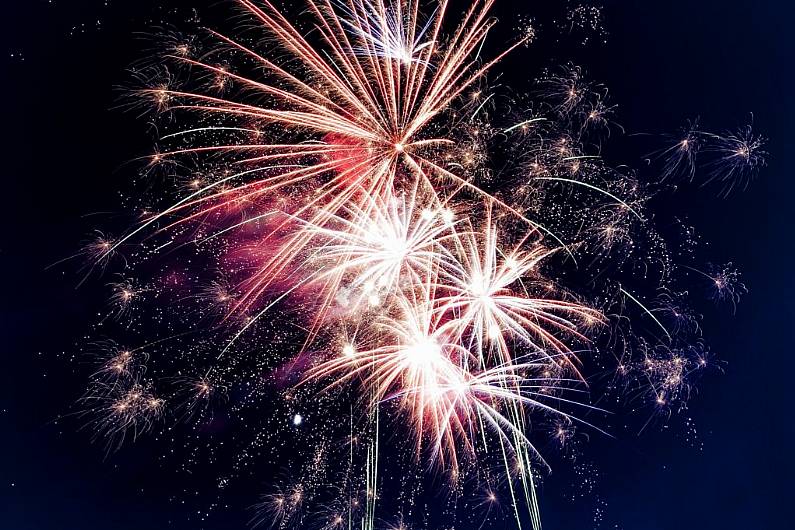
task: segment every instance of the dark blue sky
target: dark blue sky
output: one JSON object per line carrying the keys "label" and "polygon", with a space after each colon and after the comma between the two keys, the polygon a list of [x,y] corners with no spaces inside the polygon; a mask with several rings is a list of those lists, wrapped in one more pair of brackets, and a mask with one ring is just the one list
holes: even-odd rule
{"label": "dark blue sky", "polygon": [[[790,382],[795,369],[795,283],[792,275],[795,182],[792,172],[795,114],[795,47],[792,36],[795,8],[787,1],[762,0],[752,3],[731,0],[604,1],[608,44],[590,49],[581,59],[592,77],[606,84],[618,106],[617,119],[629,132],[669,132],[698,115],[712,130],[742,126],[753,112],[755,129],[769,137],[770,163],[747,190],[719,200],[713,190],[690,188],[677,206],[709,243],[702,254],[718,262],[734,260],[750,290],[733,317],[724,309],[703,305],[705,336],[724,363],[724,373],[705,376],[689,406],[704,449],[694,448],[683,439],[681,421],[669,429],[652,429],[637,438],[595,439],[585,450],[601,471],[597,496],[606,503],[605,527],[632,530],[790,528],[794,491],[792,390]],[[31,0],[4,7],[2,39],[3,144],[0,264],[2,283],[0,402],[0,529],[46,529],[243,528],[244,516],[216,516],[203,526],[185,515],[196,506],[170,502],[169,496],[189,487],[155,465],[155,448],[146,444],[104,460],[101,447],[90,444],[87,432],[76,432],[79,421],[52,423],[80,394],[85,368],[68,360],[103,303],[99,289],[75,291],[76,275],[44,267],[74,252],[93,223],[88,213],[116,209],[119,183],[131,177],[122,164],[149,148],[142,124],[131,115],[114,111],[114,86],[125,79],[124,70],[147,45],[132,36],[168,11],[152,1],[79,2]],[[593,502],[584,507],[555,498],[566,486],[553,475],[542,493],[545,528],[556,530],[589,528]],[[498,11],[504,20],[533,9],[498,0]],[[521,59],[511,59],[506,68],[513,83],[523,73]]]}

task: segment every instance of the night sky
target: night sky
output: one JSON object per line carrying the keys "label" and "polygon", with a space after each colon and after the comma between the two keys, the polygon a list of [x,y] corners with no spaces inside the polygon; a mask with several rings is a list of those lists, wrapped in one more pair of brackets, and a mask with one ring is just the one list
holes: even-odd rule
{"label": "night sky", "polygon": [[[628,133],[611,138],[608,156],[639,166],[649,139],[637,133],[671,133],[695,116],[714,130],[734,128],[753,120],[755,130],[769,137],[769,163],[747,188],[722,199],[713,188],[690,186],[665,208],[695,226],[706,244],[700,255],[716,262],[734,262],[750,290],[735,312],[697,297],[692,302],[703,315],[704,335],[723,365],[702,378],[685,415],[672,417],[669,428],[657,423],[639,436],[620,435],[615,439],[593,434],[583,453],[598,472],[595,486],[585,493],[572,486],[577,477],[560,462],[541,490],[544,529],[592,529],[595,509],[603,512],[600,528],[634,530],[791,528],[794,429],[790,381],[794,372],[795,286],[792,274],[792,199],[795,189],[790,167],[795,117],[795,46],[791,37],[795,8],[783,1],[695,0],[605,0],[602,11],[607,42],[522,50],[497,67],[515,87],[538,68],[572,60],[588,69],[589,77],[605,84],[617,106],[616,119]],[[135,173],[128,162],[152,149],[151,134],[135,113],[119,109],[120,87],[129,83],[128,67],[147,53],[149,34],[164,24],[188,24],[194,7],[202,24],[213,26],[227,11],[224,2],[129,0],[30,0],[4,5],[2,39],[3,148],[0,265],[2,269],[0,406],[0,529],[245,529],[250,507],[271,477],[253,475],[221,499],[226,506],[203,515],[215,499],[192,496],[196,484],[212,477],[180,475],[155,457],[172,447],[145,439],[108,456],[71,413],[91,368],[76,355],[106,301],[102,279],[76,287],[82,277],[74,265],[47,267],[79,250],[83,238],[98,226],[122,227],[126,222],[119,193]],[[497,14],[504,21],[545,12],[530,2],[498,1]],[[692,418],[696,436],[684,418]]]}

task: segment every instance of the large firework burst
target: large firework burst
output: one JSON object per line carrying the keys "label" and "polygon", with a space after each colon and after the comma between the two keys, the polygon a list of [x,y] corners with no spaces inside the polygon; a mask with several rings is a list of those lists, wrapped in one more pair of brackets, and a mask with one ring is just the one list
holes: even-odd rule
{"label": "large firework burst", "polygon": [[[475,1],[452,24],[444,0],[426,14],[419,0],[306,0],[308,24],[300,25],[266,0],[237,2],[268,36],[263,46],[210,31],[217,48],[201,55],[186,43],[173,44],[164,60],[185,78],[140,91],[171,123],[192,125],[162,136],[162,146],[149,165],[199,169],[187,177],[188,191],[115,241],[104,239],[91,247],[104,267],[117,253],[129,251],[148,261],[165,249],[205,264],[211,259],[220,275],[179,300],[178,307],[208,302],[207,317],[220,316],[206,359],[191,351],[182,359],[197,374],[152,372],[176,390],[157,398],[141,351],[113,350],[97,373],[84,401],[113,442],[151,429],[172,404],[180,419],[200,418],[244,378],[246,359],[253,359],[253,374],[270,368],[269,382],[290,401],[317,390],[329,403],[326,423],[350,425],[348,471],[336,496],[348,500],[320,525],[325,529],[355,523],[372,529],[379,488],[379,434],[385,426],[409,433],[412,461],[428,460],[458,485],[466,474],[486,483],[491,501],[498,483],[504,483],[518,523],[526,505],[532,527],[540,527],[535,489],[538,464],[544,462],[530,439],[535,416],[555,416],[559,440],[594,407],[583,401],[588,386],[584,370],[601,337],[616,357],[619,375],[633,374],[661,405],[684,393],[686,375],[703,367],[704,353],[681,345],[698,331],[684,324],[684,339],[668,327],[662,302],[650,305],[614,278],[603,279],[605,261],[619,267],[627,260],[639,260],[667,286],[673,265],[644,210],[649,193],[632,174],[611,169],[596,155],[586,153],[586,137],[610,125],[605,91],[584,81],[581,69],[569,68],[541,79],[545,103],[536,114],[511,110],[513,122],[497,128],[489,118],[488,73],[503,56],[535,35],[529,30],[491,59],[480,56],[494,19],[488,16],[493,0]],[[727,182],[762,165],[761,140],[748,131],[725,138],[696,132],[664,152],[666,177],[683,170],[692,177],[694,138],[711,138],[728,170],[709,178]],[[331,452],[326,432],[307,465],[313,477],[265,501],[273,525],[305,524],[300,510],[312,495],[321,496],[322,468]],[[129,318],[130,304],[157,290],[125,281],[114,288],[115,317]],[[497,139],[515,163],[501,175],[489,168],[490,149]],[[188,289],[186,276],[170,270],[158,279],[164,288]],[[255,407],[263,393],[260,377],[235,408]],[[651,338],[639,339],[624,314],[636,309]],[[564,287],[566,274],[578,265],[587,280]],[[352,394],[350,418],[340,411],[340,393]],[[642,344],[645,361],[634,361],[632,350]],[[295,413],[294,427],[305,420]]]}

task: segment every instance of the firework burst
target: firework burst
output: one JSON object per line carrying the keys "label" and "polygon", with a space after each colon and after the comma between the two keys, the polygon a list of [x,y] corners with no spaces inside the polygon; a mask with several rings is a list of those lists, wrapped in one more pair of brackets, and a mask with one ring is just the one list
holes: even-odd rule
{"label": "firework burst", "polygon": [[[518,522],[529,516],[532,528],[540,528],[534,469],[546,464],[533,443],[532,423],[537,416],[551,416],[558,447],[570,441],[575,422],[599,430],[571,411],[604,412],[588,404],[589,382],[586,372],[601,344],[615,353],[619,374],[634,377],[660,402],[686,398],[689,375],[701,367],[677,337],[700,332],[694,318],[669,300],[667,312],[647,306],[605,271],[669,282],[672,263],[646,213],[647,191],[631,172],[612,169],[588,149],[588,135],[608,136],[612,109],[604,88],[587,80],[582,69],[572,66],[539,80],[543,102],[532,112],[504,111],[517,122],[499,127],[490,124],[497,104],[487,84],[489,72],[506,53],[536,37],[529,30],[489,60],[480,55],[495,20],[488,15],[493,0],[475,0],[451,27],[446,0],[425,16],[420,0],[306,0],[311,32],[267,1],[237,0],[280,53],[267,53],[241,39],[209,32],[218,49],[199,55],[197,40],[181,43],[169,34],[166,64],[192,81],[159,83],[140,94],[174,125],[186,120],[192,125],[167,133],[145,169],[199,167],[179,180],[180,198],[153,213],[148,209],[134,228],[118,239],[99,238],[88,247],[102,269],[112,257],[142,241],[141,262],[166,252],[190,254],[191,267],[210,258],[220,275],[190,289],[192,275],[167,268],[143,288],[125,277],[112,285],[115,314],[121,317],[137,311],[144,301],[179,291],[178,304],[202,306],[221,342],[209,341],[168,362],[190,365],[167,380],[174,393],[160,399],[140,351],[113,351],[102,363],[83,402],[100,433],[114,440],[148,431],[170,410],[181,421],[209,421],[214,407],[228,404],[237,415],[262,405],[270,381],[292,407],[310,393],[328,405],[329,432],[346,425],[347,468],[338,490],[319,515],[305,511],[305,505],[322,496],[321,469],[335,453],[328,433],[319,436],[303,479],[261,499],[254,525],[301,526],[311,519],[321,528],[373,528],[383,480],[379,475],[380,431],[387,425],[403,430],[413,463],[425,458],[459,485],[468,472],[487,483],[487,518],[498,498],[491,484],[503,487]],[[719,138],[693,128],[677,144],[658,153],[664,160],[663,177],[692,176],[699,148],[710,143],[714,179],[728,184],[764,165],[763,141],[749,130]],[[736,302],[743,289],[736,272],[727,268],[712,276],[720,298]],[[489,167],[490,150],[498,140],[515,142],[506,154],[516,162],[499,174]],[[629,306],[654,326],[653,346],[627,323]],[[313,428],[311,416],[293,411],[284,415],[293,430]],[[261,448],[271,433],[259,430],[251,447]],[[499,481],[482,461],[501,469]],[[570,281],[576,269],[586,281]],[[340,406],[350,392],[350,411]]]}

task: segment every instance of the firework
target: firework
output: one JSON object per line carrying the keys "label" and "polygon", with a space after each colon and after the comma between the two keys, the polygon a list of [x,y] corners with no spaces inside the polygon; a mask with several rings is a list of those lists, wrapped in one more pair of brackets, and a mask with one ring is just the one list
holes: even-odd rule
{"label": "firework", "polygon": [[[111,257],[138,244],[143,248],[137,255],[142,262],[164,253],[187,253],[192,267],[204,268],[208,254],[218,275],[183,295],[196,274],[164,268],[143,286],[126,277],[112,284],[114,313],[125,318],[149,300],[179,292],[177,305],[200,306],[199,317],[211,316],[214,339],[187,349],[168,363],[178,367],[166,399],[155,395],[155,377],[145,375],[148,358],[138,351],[112,350],[93,377],[83,404],[97,418],[96,429],[116,441],[151,429],[169,408],[180,421],[211,421],[214,409],[227,403],[236,416],[263,405],[271,382],[291,408],[278,415],[285,430],[313,432],[314,422],[348,426],[342,445],[319,434],[301,478],[262,498],[252,524],[320,528],[373,528],[383,477],[379,474],[381,431],[388,426],[402,430],[402,449],[445,474],[456,488],[472,473],[488,487],[480,506],[499,512],[497,488],[501,486],[518,522],[529,516],[533,528],[540,528],[536,493],[538,475],[533,471],[546,463],[533,444],[533,420],[551,415],[552,434],[558,448],[572,441],[575,423],[599,430],[571,410],[592,414],[601,410],[588,404],[589,382],[586,372],[599,339],[617,358],[617,373],[638,382],[660,409],[687,398],[690,374],[701,368],[701,360],[679,337],[699,335],[698,321],[671,294],[657,298],[661,308],[621,282],[657,276],[666,288],[673,265],[645,210],[649,192],[630,171],[612,169],[588,149],[590,135],[600,140],[610,135],[612,106],[605,90],[572,65],[537,83],[543,102],[532,111],[503,113],[516,120],[502,126],[491,125],[497,104],[487,74],[507,52],[536,38],[535,29],[526,30],[491,60],[480,56],[494,21],[489,15],[493,0],[476,1],[450,26],[447,1],[425,15],[419,0],[306,0],[312,32],[283,14],[268,0],[238,2],[280,52],[266,53],[242,40],[211,32],[215,53],[198,54],[198,43],[168,35],[166,60],[173,70],[201,82],[197,88],[177,81],[178,76],[140,92],[171,123],[192,125],[162,135],[162,144],[147,162],[146,173],[158,167],[199,169],[178,179],[180,198],[154,213],[147,208],[135,228],[114,241],[103,237],[90,243],[101,269]],[[693,177],[700,148],[715,167],[710,178],[725,183],[744,178],[764,163],[763,140],[748,129],[736,135],[712,136],[694,127],[659,155],[664,160],[663,178]],[[736,303],[744,288],[730,267],[710,276],[719,297]],[[509,140],[510,168],[498,173],[488,166],[495,139]],[[310,393],[318,402],[331,403],[322,421],[294,406]],[[602,18],[599,11],[574,10],[569,19],[571,28],[593,26]],[[327,460],[348,461],[340,487],[328,489]],[[267,443],[272,433],[261,428],[235,468]],[[633,310],[655,330],[640,339],[626,314]],[[196,334],[196,308],[185,311]],[[352,394],[349,411],[336,396]],[[567,283],[575,269],[587,281]]]}
{"label": "firework", "polygon": [[716,183],[722,186],[720,194],[727,197],[737,186],[745,188],[760,168],[766,165],[767,153],[764,149],[766,139],[760,135],[756,134],[750,124],[733,132],[718,134],[700,130],[698,120],[694,120],[677,136],[673,137],[674,144],[667,148],[652,155],[664,160],[663,177],[669,179],[685,178],[692,181],[696,175],[697,163],[701,156],[705,161],[704,166],[708,171],[708,175],[703,184]]}

